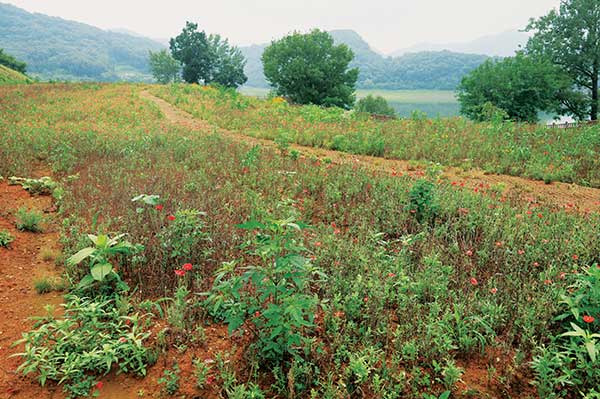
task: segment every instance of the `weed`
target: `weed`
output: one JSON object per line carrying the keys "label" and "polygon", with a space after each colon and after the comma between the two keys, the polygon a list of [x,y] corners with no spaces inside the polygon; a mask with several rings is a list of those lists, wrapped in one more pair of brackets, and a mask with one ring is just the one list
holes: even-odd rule
{"label": "weed", "polygon": [[8,248],[10,244],[14,241],[14,237],[11,233],[6,230],[1,230],[0,233],[0,247]]}
{"label": "weed", "polygon": [[32,232],[36,233],[42,231],[41,223],[42,223],[44,219],[43,215],[39,212],[35,210],[28,210],[22,207],[17,210],[16,217],[16,226],[19,230]]}

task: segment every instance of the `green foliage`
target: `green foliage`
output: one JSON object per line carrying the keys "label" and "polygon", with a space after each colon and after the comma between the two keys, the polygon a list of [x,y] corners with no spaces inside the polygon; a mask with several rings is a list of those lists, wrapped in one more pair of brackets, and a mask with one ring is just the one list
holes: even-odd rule
{"label": "green foliage", "polygon": [[178,61],[173,58],[165,48],[157,52],[149,51],[149,60],[150,70],[154,78],[158,83],[163,84],[180,82],[181,66]]}
{"label": "green foliage", "polygon": [[29,211],[26,207],[22,207],[17,210],[15,217],[16,217],[16,226],[19,230],[32,232],[35,233],[42,231],[41,223],[43,222],[44,218],[41,212],[33,209]]}
{"label": "green foliage", "polygon": [[134,245],[126,241],[121,241],[125,234],[118,235],[112,238],[104,234],[97,235],[88,234],[87,236],[94,246],[83,248],[67,260],[67,264],[72,267],[78,265],[85,260],[89,258],[89,273],[84,275],[78,284],[77,289],[96,295],[100,293],[107,294],[124,291],[127,289],[127,285],[122,281],[113,264],[110,259],[119,256],[126,257],[135,254],[144,248],[140,245]]}
{"label": "green foliage", "polygon": [[48,293],[54,291],[61,291],[65,289],[65,284],[60,279],[56,279],[45,277],[34,280],[34,288],[38,294],[43,294]]}
{"label": "green foliage", "polygon": [[355,100],[354,92],[358,73],[358,69],[349,69],[349,64],[354,56],[351,50],[345,45],[335,45],[332,37],[327,32],[316,30],[309,33],[303,34],[296,32],[270,44],[265,50],[262,56],[265,76],[277,94],[287,97],[292,101],[299,104],[311,104],[351,108]]}
{"label": "green foliage", "polygon": [[164,391],[169,395],[175,395],[179,391],[180,369],[177,363],[175,363],[172,369],[165,369],[163,372],[163,376],[158,379],[158,384],[164,384]]}
{"label": "green foliage", "polygon": [[20,185],[32,195],[52,195],[59,186],[60,185],[50,177],[46,176],[39,178],[21,178],[13,176],[8,178],[9,185]]}
{"label": "green foliage", "polygon": [[8,68],[23,74],[27,73],[26,72],[26,63],[18,60],[9,54],[5,53],[3,49],[0,48],[0,64]]}
{"label": "green foliage", "polygon": [[194,373],[196,385],[199,389],[203,389],[207,381],[208,375],[211,370],[211,368],[206,362],[198,358],[193,360],[194,369]]}
{"label": "green foliage", "polygon": [[8,248],[10,244],[14,241],[14,237],[9,231],[5,230],[0,230],[0,247]]}
{"label": "green foliage", "polygon": [[458,97],[461,107],[461,113],[471,119],[479,121],[491,120],[496,113],[489,114],[489,104],[496,108],[505,112],[510,119],[517,121],[536,122],[541,111],[553,111],[556,107],[558,93],[568,88],[570,81],[558,69],[551,64],[519,53],[516,57],[508,57],[501,60],[488,60],[464,77],[458,89]]}
{"label": "green foliage", "polygon": [[368,95],[358,101],[355,108],[357,112],[362,112],[376,115],[393,116],[397,115],[394,110],[387,102],[384,97],[378,96]]}
{"label": "green foliage", "polygon": [[73,295],[66,295],[64,307],[64,316],[58,320],[52,314],[52,308],[48,307],[48,316],[36,318],[36,324],[32,330],[23,334],[23,338],[14,344],[25,344],[24,352],[15,355],[23,358],[23,362],[17,369],[24,374],[36,374],[39,382],[43,386],[48,380],[62,384],[69,397],[87,396],[95,384],[96,376],[108,374],[116,366],[119,371],[145,375],[150,353],[142,344],[151,333],[143,332],[142,318],[137,314],[130,314],[131,306],[117,300],[80,298]]}
{"label": "green foliage", "polygon": [[158,236],[160,244],[169,258],[171,258],[175,264],[179,265],[184,262],[194,262],[197,260],[204,259],[210,255],[211,250],[208,245],[211,241],[210,235],[205,230],[206,225],[202,218],[207,214],[197,210],[191,209],[189,210],[180,210],[175,213],[175,219],[164,228]]}
{"label": "green foliage", "polygon": [[528,42],[526,48],[527,52],[549,60],[565,72],[572,79],[572,86],[564,89],[559,96],[561,103],[561,112],[569,114],[579,119],[583,119],[587,116],[593,120],[597,120],[599,101],[598,96],[600,72],[600,30],[598,23],[600,19],[600,2],[593,0],[565,0],[560,2],[560,7],[537,19],[531,19],[527,29],[534,33]]}
{"label": "green foliage", "polygon": [[537,376],[536,384],[541,397],[557,398],[563,396],[556,393],[557,386],[572,386],[583,394],[592,395],[600,383],[600,268],[593,264],[582,273],[577,273],[569,293],[562,296],[561,304],[564,311],[555,319],[559,324],[560,328],[557,335],[553,337],[550,345],[539,348],[539,353],[533,361],[533,367]]}
{"label": "green foliage", "polygon": [[415,182],[409,193],[409,202],[408,209],[416,218],[420,222],[433,219],[435,218],[438,211],[438,208],[435,191],[435,185],[429,181],[424,179],[420,179]]}
{"label": "green foliage", "polygon": [[300,253],[307,251],[295,237],[296,233],[303,228],[291,218],[278,220],[270,219],[263,223],[249,222],[239,226],[244,229],[257,231],[255,240],[246,244],[246,248],[251,248],[249,253],[257,260],[259,264],[244,267],[242,276],[236,273],[236,262],[225,263],[221,269],[217,271],[213,288],[207,300],[210,310],[215,316],[223,318],[228,325],[230,333],[236,330],[246,323],[250,323],[257,340],[254,344],[260,358],[278,364],[293,357],[301,356],[301,352],[310,342],[306,333],[312,329],[318,301],[310,292],[311,284],[326,276]]}
{"label": "green foliage", "polygon": [[244,73],[245,58],[235,46],[230,46],[227,40],[223,40],[219,35],[213,35],[207,36],[204,31],[198,31],[198,24],[187,22],[181,34],[170,40],[170,46],[172,57],[180,62],[183,68],[182,77],[187,83],[201,83],[208,84],[215,83],[227,87],[237,87],[245,83],[247,79]]}

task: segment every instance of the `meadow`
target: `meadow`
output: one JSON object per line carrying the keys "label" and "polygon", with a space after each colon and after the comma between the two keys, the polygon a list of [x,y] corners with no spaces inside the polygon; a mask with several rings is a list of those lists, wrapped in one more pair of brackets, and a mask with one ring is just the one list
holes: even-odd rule
{"label": "meadow", "polygon": [[[459,113],[459,105],[454,92],[450,90],[378,90],[358,89],[356,92],[356,99],[364,98],[369,95],[380,96],[384,97],[395,110],[400,117],[410,117],[414,111],[418,111],[423,112],[432,118],[457,116]],[[264,98],[268,97],[270,89],[250,87],[243,86],[239,89],[240,93],[249,96]]]}
{"label": "meadow", "polygon": [[[79,84],[38,84],[0,87],[0,175],[27,177],[51,173],[63,254],[58,260],[70,285],[64,316],[43,318],[23,337],[22,372],[44,384],[60,383],[69,397],[100,393],[106,374],[117,371],[145,376],[164,396],[246,398],[552,398],[599,397],[600,270],[598,266],[600,215],[532,203],[508,196],[501,185],[474,190],[439,178],[439,167],[431,163],[419,179],[381,173],[352,164],[335,164],[288,148],[291,142],[357,153],[475,167],[533,177],[598,185],[596,128],[564,132],[508,123],[475,124],[457,118],[432,120],[423,118],[381,122],[335,110],[288,106],[282,99],[260,100],[209,87]],[[213,125],[251,136],[276,140],[277,146],[257,145],[235,140],[213,128],[203,130],[171,123],[154,103],[139,96],[146,89]]]}

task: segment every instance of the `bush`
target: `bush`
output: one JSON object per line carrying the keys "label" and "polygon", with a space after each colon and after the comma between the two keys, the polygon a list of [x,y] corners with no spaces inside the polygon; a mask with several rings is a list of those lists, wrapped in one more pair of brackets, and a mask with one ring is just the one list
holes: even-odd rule
{"label": "bush", "polygon": [[19,230],[32,232],[36,233],[42,231],[41,224],[43,220],[43,215],[39,212],[35,210],[28,210],[23,207],[19,208],[16,214],[16,226]]}
{"label": "bush", "polygon": [[355,109],[359,112],[368,113],[374,115],[378,115],[389,116],[394,117],[396,114],[395,110],[390,106],[385,98],[381,96],[368,95],[368,96],[361,99],[357,102]]}
{"label": "bush", "polygon": [[9,232],[5,230],[1,230],[3,231],[0,231],[0,247],[8,248],[9,244],[14,241],[14,236]]}

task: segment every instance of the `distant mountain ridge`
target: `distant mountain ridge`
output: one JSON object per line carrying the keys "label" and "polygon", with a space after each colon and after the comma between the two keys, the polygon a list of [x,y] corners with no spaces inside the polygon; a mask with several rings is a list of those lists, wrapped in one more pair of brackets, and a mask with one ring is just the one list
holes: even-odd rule
{"label": "distant mountain ridge", "polygon": [[[486,60],[489,56],[474,54],[465,54],[447,51],[431,51],[405,54],[400,57],[386,57],[376,51],[356,32],[352,30],[334,30],[329,32],[337,43],[344,43],[352,49],[355,55],[350,67],[359,67],[358,88],[367,89],[440,89],[451,90],[456,88],[462,77]],[[247,60],[245,71],[248,77],[247,85],[254,87],[269,87],[263,74],[261,57],[264,50],[268,44],[239,47]]]}
{"label": "distant mountain ridge", "polygon": [[160,50],[165,46],[150,39],[123,33],[104,30],[85,24],[37,13],[31,13],[9,4],[0,3],[0,48],[4,48],[9,53],[28,64],[28,73],[47,79],[114,81],[122,80],[139,81],[150,81],[151,77],[148,70],[148,50]]}

